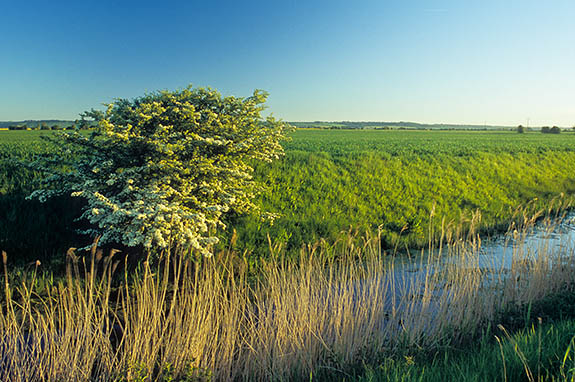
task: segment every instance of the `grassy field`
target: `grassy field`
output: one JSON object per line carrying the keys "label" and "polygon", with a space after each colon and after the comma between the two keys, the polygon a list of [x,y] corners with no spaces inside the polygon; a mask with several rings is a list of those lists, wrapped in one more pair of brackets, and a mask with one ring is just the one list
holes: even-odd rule
{"label": "grassy field", "polygon": [[[481,229],[485,231],[507,227],[519,205],[529,204],[533,210],[546,206],[551,199],[563,194],[566,202],[571,201],[575,191],[575,134],[569,133],[555,135],[532,132],[524,134],[499,131],[444,131],[318,130],[296,130],[285,145],[286,156],[276,163],[256,168],[256,176],[269,188],[258,200],[264,211],[279,213],[280,217],[271,225],[255,217],[230,217],[229,226],[238,232],[237,249],[247,249],[257,254],[267,253],[267,237],[286,242],[287,248],[299,248],[300,244],[324,238],[332,242],[351,227],[363,231],[375,232],[380,227],[383,247],[423,246],[428,243],[430,231],[439,231],[442,225],[462,226],[478,210],[481,214]],[[77,240],[70,232],[75,225],[69,200],[59,200],[43,205],[23,200],[40,174],[26,171],[1,159],[30,158],[51,148],[38,138],[51,132],[33,131],[2,131],[0,135],[0,233],[0,244],[13,252],[24,246],[23,252],[44,248],[47,238],[53,236],[52,243],[61,242],[60,248],[78,244],[68,241]]]}
{"label": "grassy field", "polygon": [[[529,205],[522,212],[568,204],[575,193],[575,134],[550,135],[503,132],[353,131],[297,130],[286,145],[286,157],[272,165],[256,168],[256,174],[269,188],[258,200],[266,211],[282,213],[272,226],[252,216],[229,218],[238,242],[225,237],[226,250],[204,261],[162,257],[157,269],[146,262],[132,269],[120,256],[97,251],[62,255],[65,248],[78,245],[74,217],[80,206],[63,197],[44,204],[24,199],[41,175],[14,164],[11,159],[28,159],[52,149],[38,138],[43,132],[0,132],[0,249],[6,249],[4,286],[0,301],[0,379],[17,381],[100,380],[290,380],[294,379],[435,380],[561,380],[573,378],[573,289],[575,282],[573,247],[541,249],[536,260],[520,242],[513,246],[514,258],[510,269],[485,269],[474,259],[475,237],[465,241],[465,230],[472,222],[485,230],[507,227],[521,203]],[[434,235],[454,229],[447,251],[453,260],[440,271],[415,280],[396,278],[398,268],[381,252],[382,246],[434,244]],[[445,252],[433,251],[431,256],[405,260],[405,265],[436,270]],[[241,253],[246,247],[262,258],[255,275]],[[10,272],[11,263],[25,263],[39,256],[52,260],[51,269],[33,263]],[[545,309],[531,308],[560,292],[564,300],[551,302]],[[371,232],[366,236],[340,232],[350,226]],[[302,248],[302,244],[321,238],[329,240]],[[486,289],[485,280],[499,280]],[[60,264],[65,273],[54,272]]]}
{"label": "grassy field", "polygon": [[551,136],[538,133],[520,134],[509,132],[438,131],[378,131],[298,130],[292,136],[292,141],[286,144],[287,157],[269,167],[259,168],[257,175],[270,187],[260,200],[265,209],[283,214],[272,227],[262,226],[257,220],[248,218],[232,224],[238,229],[242,242],[254,249],[266,242],[266,235],[287,240],[289,245],[295,246],[322,238],[336,239],[340,231],[351,227],[372,231],[380,227],[383,234],[383,245],[390,248],[401,238],[402,245],[421,246],[428,243],[430,216],[434,214],[432,228],[439,231],[443,221],[456,227],[478,210],[482,213],[482,229],[507,227],[518,205],[532,202],[534,209],[546,205],[550,199],[562,194],[571,197],[575,191],[575,133]]}
{"label": "grassy field", "polygon": [[536,324],[510,335],[503,326],[496,332],[484,337],[479,346],[463,349],[450,349],[437,353],[432,357],[422,357],[406,356],[402,359],[387,359],[375,368],[369,368],[364,376],[358,377],[358,381],[366,382],[387,381],[391,382],[408,381],[462,381],[573,381],[575,377],[575,320],[571,318],[556,323]]}

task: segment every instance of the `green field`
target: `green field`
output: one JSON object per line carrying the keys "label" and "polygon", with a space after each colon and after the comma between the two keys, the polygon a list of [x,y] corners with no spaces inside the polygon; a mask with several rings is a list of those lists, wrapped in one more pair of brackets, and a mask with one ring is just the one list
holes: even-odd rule
{"label": "green field", "polygon": [[[272,225],[254,216],[229,218],[229,226],[238,232],[238,247],[258,253],[267,249],[267,234],[274,240],[286,241],[289,248],[298,248],[304,243],[321,239],[336,240],[341,232],[352,227],[361,231],[382,229],[382,245],[390,249],[397,245],[422,246],[428,242],[430,225],[435,232],[441,230],[441,224],[459,226],[478,210],[482,213],[481,226],[485,231],[506,227],[519,205],[530,203],[531,208],[546,207],[550,200],[563,194],[569,201],[575,192],[575,134],[566,133],[555,135],[532,132],[527,134],[499,131],[430,131],[332,130],[299,129],[291,134],[291,140],[285,143],[286,156],[277,162],[256,168],[256,176],[268,187],[258,200],[264,211],[281,214]],[[17,240],[30,242],[32,236],[44,241],[51,236],[62,240],[61,248],[75,243],[63,243],[74,238],[62,232],[74,226],[68,201],[56,201],[43,206],[23,199],[34,187],[34,180],[40,176],[4,161],[8,158],[29,158],[50,150],[50,146],[38,138],[51,132],[33,131],[1,131],[0,136],[0,191],[0,227],[4,227],[0,243],[13,251],[18,248]]]}
{"label": "green field", "polygon": [[435,131],[376,131],[298,130],[292,136],[292,141],[285,145],[287,154],[283,160],[258,170],[257,174],[270,188],[262,197],[261,202],[265,210],[279,212],[283,216],[271,227],[260,226],[254,219],[245,219],[236,225],[245,243],[259,245],[269,231],[272,237],[286,238],[294,246],[323,237],[335,239],[340,231],[353,227],[363,230],[374,230],[381,226],[385,247],[393,246],[398,238],[410,246],[421,246],[428,242],[430,215],[434,211],[433,226],[436,231],[440,229],[443,218],[457,226],[476,211],[481,211],[483,229],[506,227],[517,207],[537,199],[533,204],[535,208],[543,206],[562,193],[570,198],[575,191],[575,134],[545,135],[538,133],[520,134],[509,132]]}
{"label": "green field", "polygon": [[[507,228],[519,204],[531,211],[549,207],[551,202],[569,204],[575,196],[575,134],[546,135],[539,133],[448,131],[330,130],[296,130],[285,144],[286,156],[275,163],[256,167],[256,177],[268,187],[258,201],[264,211],[281,214],[272,225],[253,216],[229,216],[229,229],[222,237],[227,249],[213,257],[201,260],[180,256],[172,274],[166,261],[153,270],[148,262],[134,268],[103,253],[69,252],[66,264],[62,255],[69,246],[81,247],[91,240],[73,234],[83,223],[74,221],[81,208],[81,200],[61,197],[42,203],[25,199],[42,175],[18,165],[14,160],[30,160],[54,149],[40,138],[44,131],[0,132],[0,249],[8,252],[4,291],[0,296],[0,328],[5,335],[0,346],[11,350],[18,367],[1,371],[21,370],[20,380],[28,380],[40,370],[47,380],[78,380],[87,373],[97,373],[101,379],[126,376],[125,380],[239,380],[338,379],[355,380],[518,380],[533,377],[551,380],[568,380],[573,377],[574,341],[573,259],[549,246],[539,253],[537,262],[515,261],[513,267],[492,272],[480,268],[452,266],[434,276],[426,275],[422,294],[404,293],[390,310],[387,302],[396,270],[380,252],[380,246],[423,246],[444,224],[465,229],[471,215],[481,212],[481,228],[486,231]],[[30,355],[21,350],[21,342],[59,337],[80,339],[63,343],[47,341],[48,351]],[[373,232],[379,229],[381,236],[367,235],[367,241],[344,240],[337,246],[328,245],[339,238],[354,238],[348,228]],[[238,254],[247,248],[255,256],[270,256],[252,270]],[[401,259],[430,269],[435,263],[433,257]],[[481,280],[492,277],[503,282],[496,291],[483,287]],[[112,345],[116,327],[124,327],[123,343]],[[303,244],[325,238],[328,242],[293,253]],[[283,240],[288,252],[268,247],[268,234],[273,244]],[[229,245],[231,230],[239,233],[235,248]],[[455,247],[471,249],[474,242],[458,241]],[[360,289],[357,281],[380,280]],[[31,261],[36,259],[49,260],[48,268]],[[438,308],[419,304],[432,298]],[[516,254],[530,252],[518,243]],[[472,252],[460,251],[461,263]]]}

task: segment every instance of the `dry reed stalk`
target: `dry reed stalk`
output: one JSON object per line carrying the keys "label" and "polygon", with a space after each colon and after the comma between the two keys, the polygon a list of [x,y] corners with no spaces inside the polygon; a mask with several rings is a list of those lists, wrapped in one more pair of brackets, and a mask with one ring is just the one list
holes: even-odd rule
{"label": "dry reed stalk", "polygon": [[[145,375],[157,380],[186,375],[199,377],[210,374],[216,380],[252,379],[256,380],[287,379],[327,370],[344,373],[350,365],[377,359],[379,355],[407,347],[427,347],[454,342],[468,335],[509,305],[532,302],[575,283],[573,247],[555,248],[542,243],[535,253],[523,244],[535,220],[526,220],[512,247],[513,257],[509,268],[481,266],[478,250],[482,243],[469,229],[465,240],[452,239],[451,243],[428,251],[408,261],[392,263],[379,249],[379,237],[367,237],[361,245],[350,238],[335,244],[339,255],[334,257],[334,249],[324,244],[303,247],[297,261],[286,260],[280,247],[270,245],[271,257],[255,280],[248,280],[244,267],[230,260],[206,259],[196,264],[181,256],[166,254],[159,268],[153,270],[147,261],[130,282],[127,273],[119,292],[112,287],[113,259],[93,248],[86,264],[71,250],[66,280],[41,297],[35,292],[36,274],[29,283],[15,287],[8,283],[9,276],[5,266],[4,305],[0,312],[0,379],[4,381],[116,380],[137,380]],[[114,341],[114,334],[118,329],[122,334]],[[441,238],[451,237],[449,233],[441,232]]]}

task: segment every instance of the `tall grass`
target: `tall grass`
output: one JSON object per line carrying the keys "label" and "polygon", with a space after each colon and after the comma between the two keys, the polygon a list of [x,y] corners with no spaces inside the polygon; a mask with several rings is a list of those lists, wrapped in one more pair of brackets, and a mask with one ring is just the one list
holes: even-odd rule
{"label": "tall grass", "polygon": [[524,381],[529,382],[550,381],[559,381],[566,382],[575,380],[575,358],[573,354],[575,343],[575,321],[571,318],[554,323],[542,324],[538,323],[512,334],[507,333],[506,329],[497,330],[497,335],[493,341],[493,333],[482,337],[478,344],[469,351],[461,351],[461,349],[445,349],[434,357],[409,356],[388,358],[375,368],[369,366],[365,373],[356,380],[361,381],[400,381],[404,382],[413,381],[421,382],[432,381]]}
{"label": "tall grass", "polygon": [[[82,258],[69,250],[66,280],[40,288],[40,279],[34,271],[24,283],[12,284],[4,261],[4,290],[0,315],[0,381],[123,380],[131,381],[152,380],[236,379],[275,380],[302,378],[327,374],[343,376],[356,365],[375,362],[382,357],[411,347],[428,348],[453,344],[464,340],[510,305],[533,302],[547,294],[571,288],[575,280],[573,247],[565,246],[560,250],[542,244],[536,254],[524,244],[522,233],[516,232],[511,267],[488,268],[480,265],[477,249],[482,244],[477,236],[470,234],[465,241],[453,235],[447,245],[425,252],[404,262],[392,262],[379,247],[380,238],[367,235],[362,241],[351,237],[331,245],[320,243],[302,247],[297,261],[284,258],[281,246],[270,246],[270,259],[263,264],[257,278],[247,273],[248,264],[230,251],[196,262],[176,252],[163,254],[157,267],[146,262],[133,274],[124,271],[123,280],[118,282],[116,253],[105,255],[95,247]],[[528,220],[520,232],[527,232],[536,223]]]}

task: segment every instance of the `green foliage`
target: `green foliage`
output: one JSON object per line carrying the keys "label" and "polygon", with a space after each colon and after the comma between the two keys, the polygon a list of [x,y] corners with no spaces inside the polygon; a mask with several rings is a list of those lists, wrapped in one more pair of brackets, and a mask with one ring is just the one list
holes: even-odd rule
{"label": "green foliage", "polygon": [[238,230],[239,242],[254,251],[267,247],[267,235],[287,241],[289,248],[298,248],[303,243],[325,238],[332,241],[351,226],[361,231],[381,229],[384,247],[394,248],[399,239],[400,249],[406,246],[424,246],[428,244],[430,223],[434,232],[440,231],[445,217],[445,225],[459,226],[477,210],[481,211],[481,229],[488,231],[506,228],[519,205],[529,203],[532,209],[543,208],[549,201],[562,193],[570,200],[575,193],[575,139],[571,136],[540,135],[505,132],[389,131],[299,130],[292,134],[292,140],[285,145],[286,157],[270,166],[256,168],[256,176],[266,182],[268,189],[258,200],[264,210],[282,213],[270,228],[251,216],[229,222]]}
{"label": "green foliage", "polygon": [[143,382],[147,381],[166,382],[208,382],[212,380],[212,374],[209,370],[205,370],[188,364],[185,368],[183,373],[177,373],[174,369],[173,365],[169,364],[169,363],[157,368],[157,370],[149,371],[144,363],[138,363],[123,371],[121,376],[117,380],[117,382]]}
{"label": "green foliage", "polygon": [[[254,179],[265,184],[266,189],[254,202],[262,210],[282,214],[271,224],[263,223],[258,216],[239,216],[230,213],[226,219],[229,234],[235,229],[238,234],[237,249],[248,249],[260,254],[267,253],[268,237],[287,241],[288,248],[298,248],[304,242],[314,241],[322,237],[332,241],[351,226],[361,230],[375,230],[381,225],[383,245],[393,249],[398,241],[403,245],[419,246],[427,244],[430,223],[435,231],[441,230],[442,219],[456,226],[478,209],[482,212],[482,228],[486,230],[506,228],[518,205],[528,203],[535,209],[544,207],[549,201],[562,193],[570,200],[575,193],[575,134],[519,134],[513,132],[344,130],[313,130],[303,129],[290,133],[292,140],[284,144],[286,156],[270,165],[255,165]],[[21,196],[32,191],[40,174],[0,162],[0,202],[6,200],[7,210],[0,209],[0,224],[9,227],[9,231],[0,230],[0,245],[7,249],[7,244],[17,238],[20,243],[29,242],[37,235],[51,243],[71,224],[68,220],[54,221],[57,211],[70,216],[69,203],[28,205]],[[36,131],[0,131],[0,158],[31,158],[51,152],[56,149],[37,137],[55,133]],[[34,217],[34,213],[42,217],[42,227]],[[67,246],[77,246],[78,242],[70,241]]]}
{"label": "green foliage", "polygon": [[457,347],[441,348],[434,352],[414,352],[384,359],[377,367],[367,366],[365,375],[357,379],[363,381],[444,381],[448,380],[467,381],[571,381],[575,380],[575,295],[569,290],[558,294],[547,296],[543,300],[523,306],[516,306],[505,312],[501,312],[500,317],[494,321],[497,327],[487,327],[481,337]]}
{"label": "green foliage", "polygon": [[541,128],[541,132],[545,134],[557,134],[561,133],[561,129],[557,126],[550,127],[546,126],[545,126]]}
{"label": "green foliage", "polygon": [[11,254],[9,261],[19,263],[40,259],[45,263],[52,259],[56,252],[63,252],[71,246],[77,246],[82,240],[73,230],[81,228],[73,219],[81,213],[79,200],[73,200],[69,197],[61,196],[44,203],[26,200],[26,196],[36,188],[43,175],[39,172],[18,165],[17,161],[29,161],[40,155],[48,155],[55,150],[52,145],[39,138],[53,133],[49,131],[1,131],[0,136],[0,248]]}
{"label": "green foliage", "polygon": [[101,243],[121,243],[125,245],[164,248],[176,244],[207,255],[211,245],[217,242],[215,234],[219,228],[225,227],[221,219],[222,215],[230,210],[240,214],[258,209],[252,201],[261,188],[252,178],[252,163],[270,162],[284,153],[279,143],[288,125],[271,117],[263,119],[261,115],[268,94],[258,91],[248,98],[224,97],[212,89],[194,89],[190,87],[180,91],[162,91],[131,100],[120,99],[109,105],[106,112],[92,111],[84,114],[98,122],[98,128],[88,136],[79,132],[62,133],[53,136],[52,142],[57,149],[53,155],[39,158],[31,164],[32,168],[47,173],[43,188],[34,192],[31,196],[42,201],[54,195],[65,194],[83,198],[86,202],[82,217],[94,226],[87,232],[102,235]]}
{"label": "green foliage", "polygon": [[523,134],[521,133],[525,133],[525,127],[521,125],[520,124],[517,128],[517,132]]}
{"label": "green foliage", "polygon": [[497,335],[498,341],[493,341],[493,334],[486,335],[479,346],[473,346],[463,349],[447,349],[438,353],[433,357],[426,356],[420,357],[406,356],[402,359],[388,358],[376,368],[367,368],[367,374],[357,380],[364,381],[495,381],[575,381],[575,355],[573,351],[575,347],[575,321],[571,319],[552,324],[537,324],[513,334],[509,334],[502,326]]}

